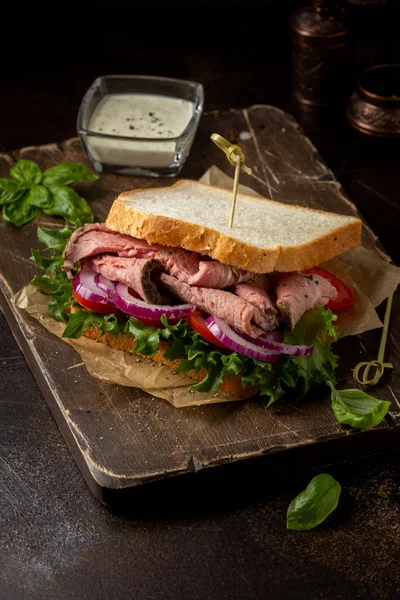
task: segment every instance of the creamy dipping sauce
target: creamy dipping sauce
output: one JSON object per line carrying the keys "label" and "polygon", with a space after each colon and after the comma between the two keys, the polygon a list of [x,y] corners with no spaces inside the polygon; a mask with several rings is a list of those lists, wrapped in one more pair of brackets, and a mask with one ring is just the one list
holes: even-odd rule
{"label": "creamy dipping sauce", "polygon": [[92,132],[131,137],[160,138],[178,137],[184,130],[192,117],[194,107],[193,103],[187,100],[165,96],[145,94],[109,94],[102,99],[97,106],[91,118],[89,128]]}
{"label": "creamy dipping sauce", "polygon": [[[176,142],[161,140],[180,136],[186,128],[193,115],[195,107],[193,102],[184,99],[152,94],[111,94],[104,96],[95,109],[89,123],[89,130],[96,133],[113,136],[122,136],[134,139],[130,140],[116,140],[91,136],[88,141],[89,148],[93,158],[103,163],[136,167],[169,167],[174,161],[176,153]],[[139,137],[144,138],[151,138],[151,140],[134,140]]]}

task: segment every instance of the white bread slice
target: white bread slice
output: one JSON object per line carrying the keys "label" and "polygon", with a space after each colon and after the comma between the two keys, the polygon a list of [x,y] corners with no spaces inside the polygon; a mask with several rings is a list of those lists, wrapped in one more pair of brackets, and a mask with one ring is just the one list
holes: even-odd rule
{"label": "white bread slice", "polygon": [[284,272],[310,268],[332,258],[346,250],[361,243],[362,221],[358,218],[291,205],[245,194],[237,194],[233,228],[228,228],[232,194],[231,190],[183,179],[167,187],[132,190],[121,194],[115,200],[105,222],[108,228],[154,243],[183,248],[205,254],[223,263],[259,273],[278,271]]}

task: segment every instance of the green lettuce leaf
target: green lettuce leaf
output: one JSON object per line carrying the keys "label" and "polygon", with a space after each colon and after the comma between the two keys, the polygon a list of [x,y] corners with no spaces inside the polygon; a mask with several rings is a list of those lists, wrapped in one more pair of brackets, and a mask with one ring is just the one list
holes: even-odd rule
{"label": "green lettuce leaf", "polygon": [[80,308],[69,315],[67,325],[61,337],[76,339],[81,337],[82,333],[92,327],[98,328],[100,330],[99,337],[105,333],[109,332],[116,336],[121,332],[121,324],[118,318],[114,315],[103,315],[81,308]]}
{"label": "green lettuce leaf", "polygon": [[37,234],[39,241],[45,245],[47,249],[51,249],[55,251],[58,255],[61,255],[64,249],[66,244],[72,233],[72,231],[67,227],[59,229],[54,229],[48,228],[38,227]]}
{"label": "green lettuce leaf", "polygon": [[40,241],[46,246],[44,250],[32,249],[32,254],[30,258],[36,265],[40,269],[44,272],[44,276],[35,275],[31,281],[32,284],[36,286],[41,293],[49,296],[48,313],[50,316],[58,321],[68,322],[68,311],[74,302],[72,295],[72,285],[66,274],[61,268],[63,262],[62,253],[66,243],[72,232],[66,227],[59,229],[51,229],[38,227],[37,234]]}
{"label": "green lettuce leaf", "polygon": [[155,327],[149,326],[131,316],[127,321],[124,329],[124,333],[134,335],[136,343],[135,346],[135,351],[144,355],[154,355],[158,349],[160,338],[158,331]]}
{"label": "green lettuce leaf", "polygon": [[284,337],[285,343],[294,344],[314,345],[314,350],[310,357],[291,356],[287,358],[280,371],[280,386],[287,391],[294,391],[297,397],[302,397],[316,384],[330,381],[334,386],[336,382],[335,371],[338,361],[338,356],[333,353],[331,347],[331,341],[337,341],[338,332],[334,322],[338,317],[329,310],[320,305],[305,313],[297,324],[293,332],[285,332]]}

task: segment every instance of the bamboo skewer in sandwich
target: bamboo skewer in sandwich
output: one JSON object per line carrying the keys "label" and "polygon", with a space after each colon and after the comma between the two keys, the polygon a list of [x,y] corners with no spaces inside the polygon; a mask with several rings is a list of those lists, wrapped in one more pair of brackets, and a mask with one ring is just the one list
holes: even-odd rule
{"label": "bamboo skewer in sandwich", "polygon": [[229,219],[229,227],[232,228],[234,218],[239,181],[240,171],[242,170],[248,174],[252,174],[252,169],[246,166],[245,161],[245,157],[240,147],[236,144],[232,144],[227,140],[218,134],[214,133],[210,136],[212,140],[226,155],[229,163],[235,166],[234,181],[233,180],[232,198]]}

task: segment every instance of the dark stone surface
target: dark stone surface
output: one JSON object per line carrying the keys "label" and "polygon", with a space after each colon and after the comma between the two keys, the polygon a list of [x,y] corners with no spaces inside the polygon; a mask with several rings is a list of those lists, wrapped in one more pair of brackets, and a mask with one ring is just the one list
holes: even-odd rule
{"label": "dark stone surface", "polygon": [[[312,464],[285,465],[266,471],[251,463],[166,481],[164,486],[142,488],[124,511],[110,511],[93,498],[70,453],[4,320],[0,315],[0,489],[1,493],[0,528],[1,599],[101,599],[250,599],[277,600],[330,599],[397,600],[400,596],[399,515],[399,451],[387,453],[325,468],[343,485],[339,507],[323,525],[309,532],[289,532],[284,528],[287,505],[318,471]],[[228,2],[196,4],[199,15],[194,21],[186,3],[154,3],[143,4],[137,16],[131,2],[100,2],[94,15],[88,4],[68,3],[52,26],[43,27],[43,10],[32,4],[21,20],[11,8],[5,34],[4,72],[0,85],[0,148],[7,152],[23,146],[58,141],[75,135],[75,116],[83,93],[96,75],[108,72],[147,73],[199,79],[205,84],[206,110],[269,103],[294,113],[396,263],[400,263],[399,235],[400,209],[398,160],[399,144],[364,139],[349,128],[341,112],[317,116],[298,113],[290,98],[290,43],[286,18],[300,3],[249,2],[232,11]],[[373,29],[369,15],[355,24],[358,69],[384,61],[400,62],[399,43],[390,13],[383,6]],[[240,47],[222,44],[213,33],[224,26],[223,32]],[[180,30],[177,17],[187,24]]]}

